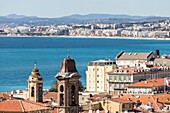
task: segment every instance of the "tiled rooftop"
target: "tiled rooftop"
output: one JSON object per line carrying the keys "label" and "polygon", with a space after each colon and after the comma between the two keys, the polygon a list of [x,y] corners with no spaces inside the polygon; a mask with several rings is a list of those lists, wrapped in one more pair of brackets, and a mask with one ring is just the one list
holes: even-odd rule
{"label": "tiled rooftop", "polygon": [[131,84],[127,87],[155,87],[164,86],[164,78],[159,78],[161,79],[156,79],[143,81],[132,84]]}
{"label": "tiled rooftop", "polygon": [[128,103],[132,103],[134,102],[126,99],[120,98],[112,98],[109,100],[116,102],[125,104]]}
{"label": "tiled rooftop", "polygon": [[16,112],[22,112],[33,111],[49,109],[50,108],[46,107],[47,106],[41,103],[34,102],[26,100],[19,100],[13,99],[15,100],[7,100],[0,102],[0,111],[4,111],[11,112],[11,111]]}
{"label": "tiled rooftop", "polygon": [[58,93],[56,92],[48,92],[48,93],[44,95],[43,100],[50,100],[48,99],[58,100]]}
{"label": "tiled rooftop", "polygon": [[120,52],[116,57],[115,59],[120,60],[145,60],[154,52],[132,52],[134,53],[130,52]]}

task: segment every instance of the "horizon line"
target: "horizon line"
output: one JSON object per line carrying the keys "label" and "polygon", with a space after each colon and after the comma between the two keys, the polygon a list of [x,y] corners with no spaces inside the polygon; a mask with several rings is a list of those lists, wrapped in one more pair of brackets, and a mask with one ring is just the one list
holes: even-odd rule
{"label": "horizon line", "polygon": [[22,16],[35,17],[33,16],[40,18],[59,18],[69,16],[78,15],[82,16],[91,15],[96,15],[94,14],[99,15],[115,15],[120,16],[121,15],[132,16],[133,18],[133,16],[148,17],[170,17],[170,16],[166,16],[154,15],[138,15],[134,14],[136,15],[130,14],[125,14],[121,13],[123,14],[118,14],[104,13],[89,13],[85,14],[75,13],[70,14],[61,16],[56,16],[52,17],[44,16],[33,15],[21,14],[14,13],[10,13],[5,15],[0,15],[0,17],[5,17],[11,15]]}

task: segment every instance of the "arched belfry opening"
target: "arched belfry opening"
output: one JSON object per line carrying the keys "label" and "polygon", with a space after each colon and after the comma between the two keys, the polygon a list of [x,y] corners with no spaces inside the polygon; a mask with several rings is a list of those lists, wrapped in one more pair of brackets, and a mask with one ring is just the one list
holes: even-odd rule
{"label": "arched belfry opening", "polygon": [[72,85],[71,88],[71,105],[74,106],[76,105],[75,101],[77,100],[75,100],[76,96],[75,98],[76,94],[75,96],[76,91],[75,93],[76,89],[75,85]]}
{"label": "arched belfry opening", "polygon": [[58,112],[61,113],[79,113],[79,93],[78,89],[79,79],[81,76],[78,72],[76,68],[76,64],[74,60],[75,59],[70,58],[70,56],[69,56],[62,61],[62,65],[60,70],[55,77],[58,79],[58,92],[59,104],[59,108]]}

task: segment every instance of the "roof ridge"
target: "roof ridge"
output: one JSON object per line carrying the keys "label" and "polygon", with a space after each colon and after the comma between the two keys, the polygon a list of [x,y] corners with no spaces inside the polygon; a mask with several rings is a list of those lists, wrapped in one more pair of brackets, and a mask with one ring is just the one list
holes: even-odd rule
{"label": "roof ridge", "polygon": [[157,105],[157,101],[156,103],[153,97],[153,96],[150,97],[154,100],[153,101],[159,110],[159,106]]}
{"label": "roof ridge", "polygon": [[23,112],[25,112],[24,106],[23,105],[22,100],[19,100],[19,102],[21,106]]}

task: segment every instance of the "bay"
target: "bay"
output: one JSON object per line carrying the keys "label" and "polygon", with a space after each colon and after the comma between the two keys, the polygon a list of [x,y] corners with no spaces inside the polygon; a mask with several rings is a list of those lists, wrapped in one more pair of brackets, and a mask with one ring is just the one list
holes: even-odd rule
{"label": "bay", "polygon": [[37,60],[37,68],[39,69],[40,73],[43,77],[44,83],[44,89],[48,89],[56,79],[54,76],[57,74],[60,69],[62,60],[68,56],[67,50],[69,49],[71,58],[75,58],[77,69],[82,76],[80,80],[82,81],[84,86],[86,86],[86,78],[85,73],[87,69],[88,62],[95,60],[102,59],[109,59],[113,60],[120,51],[135,52],[148,52],[153,51],[154,53],[156,49],[159,49],[161,54],[170,54],[170,40],[147,40],[137,39],[139,40],[133,39],[121,39],[99,38],[74,38],[46,37],[0,37],[0,92],[4,91],[8,91],[27,88],[27,81],[30,74],[34,66],[34,61]]}

